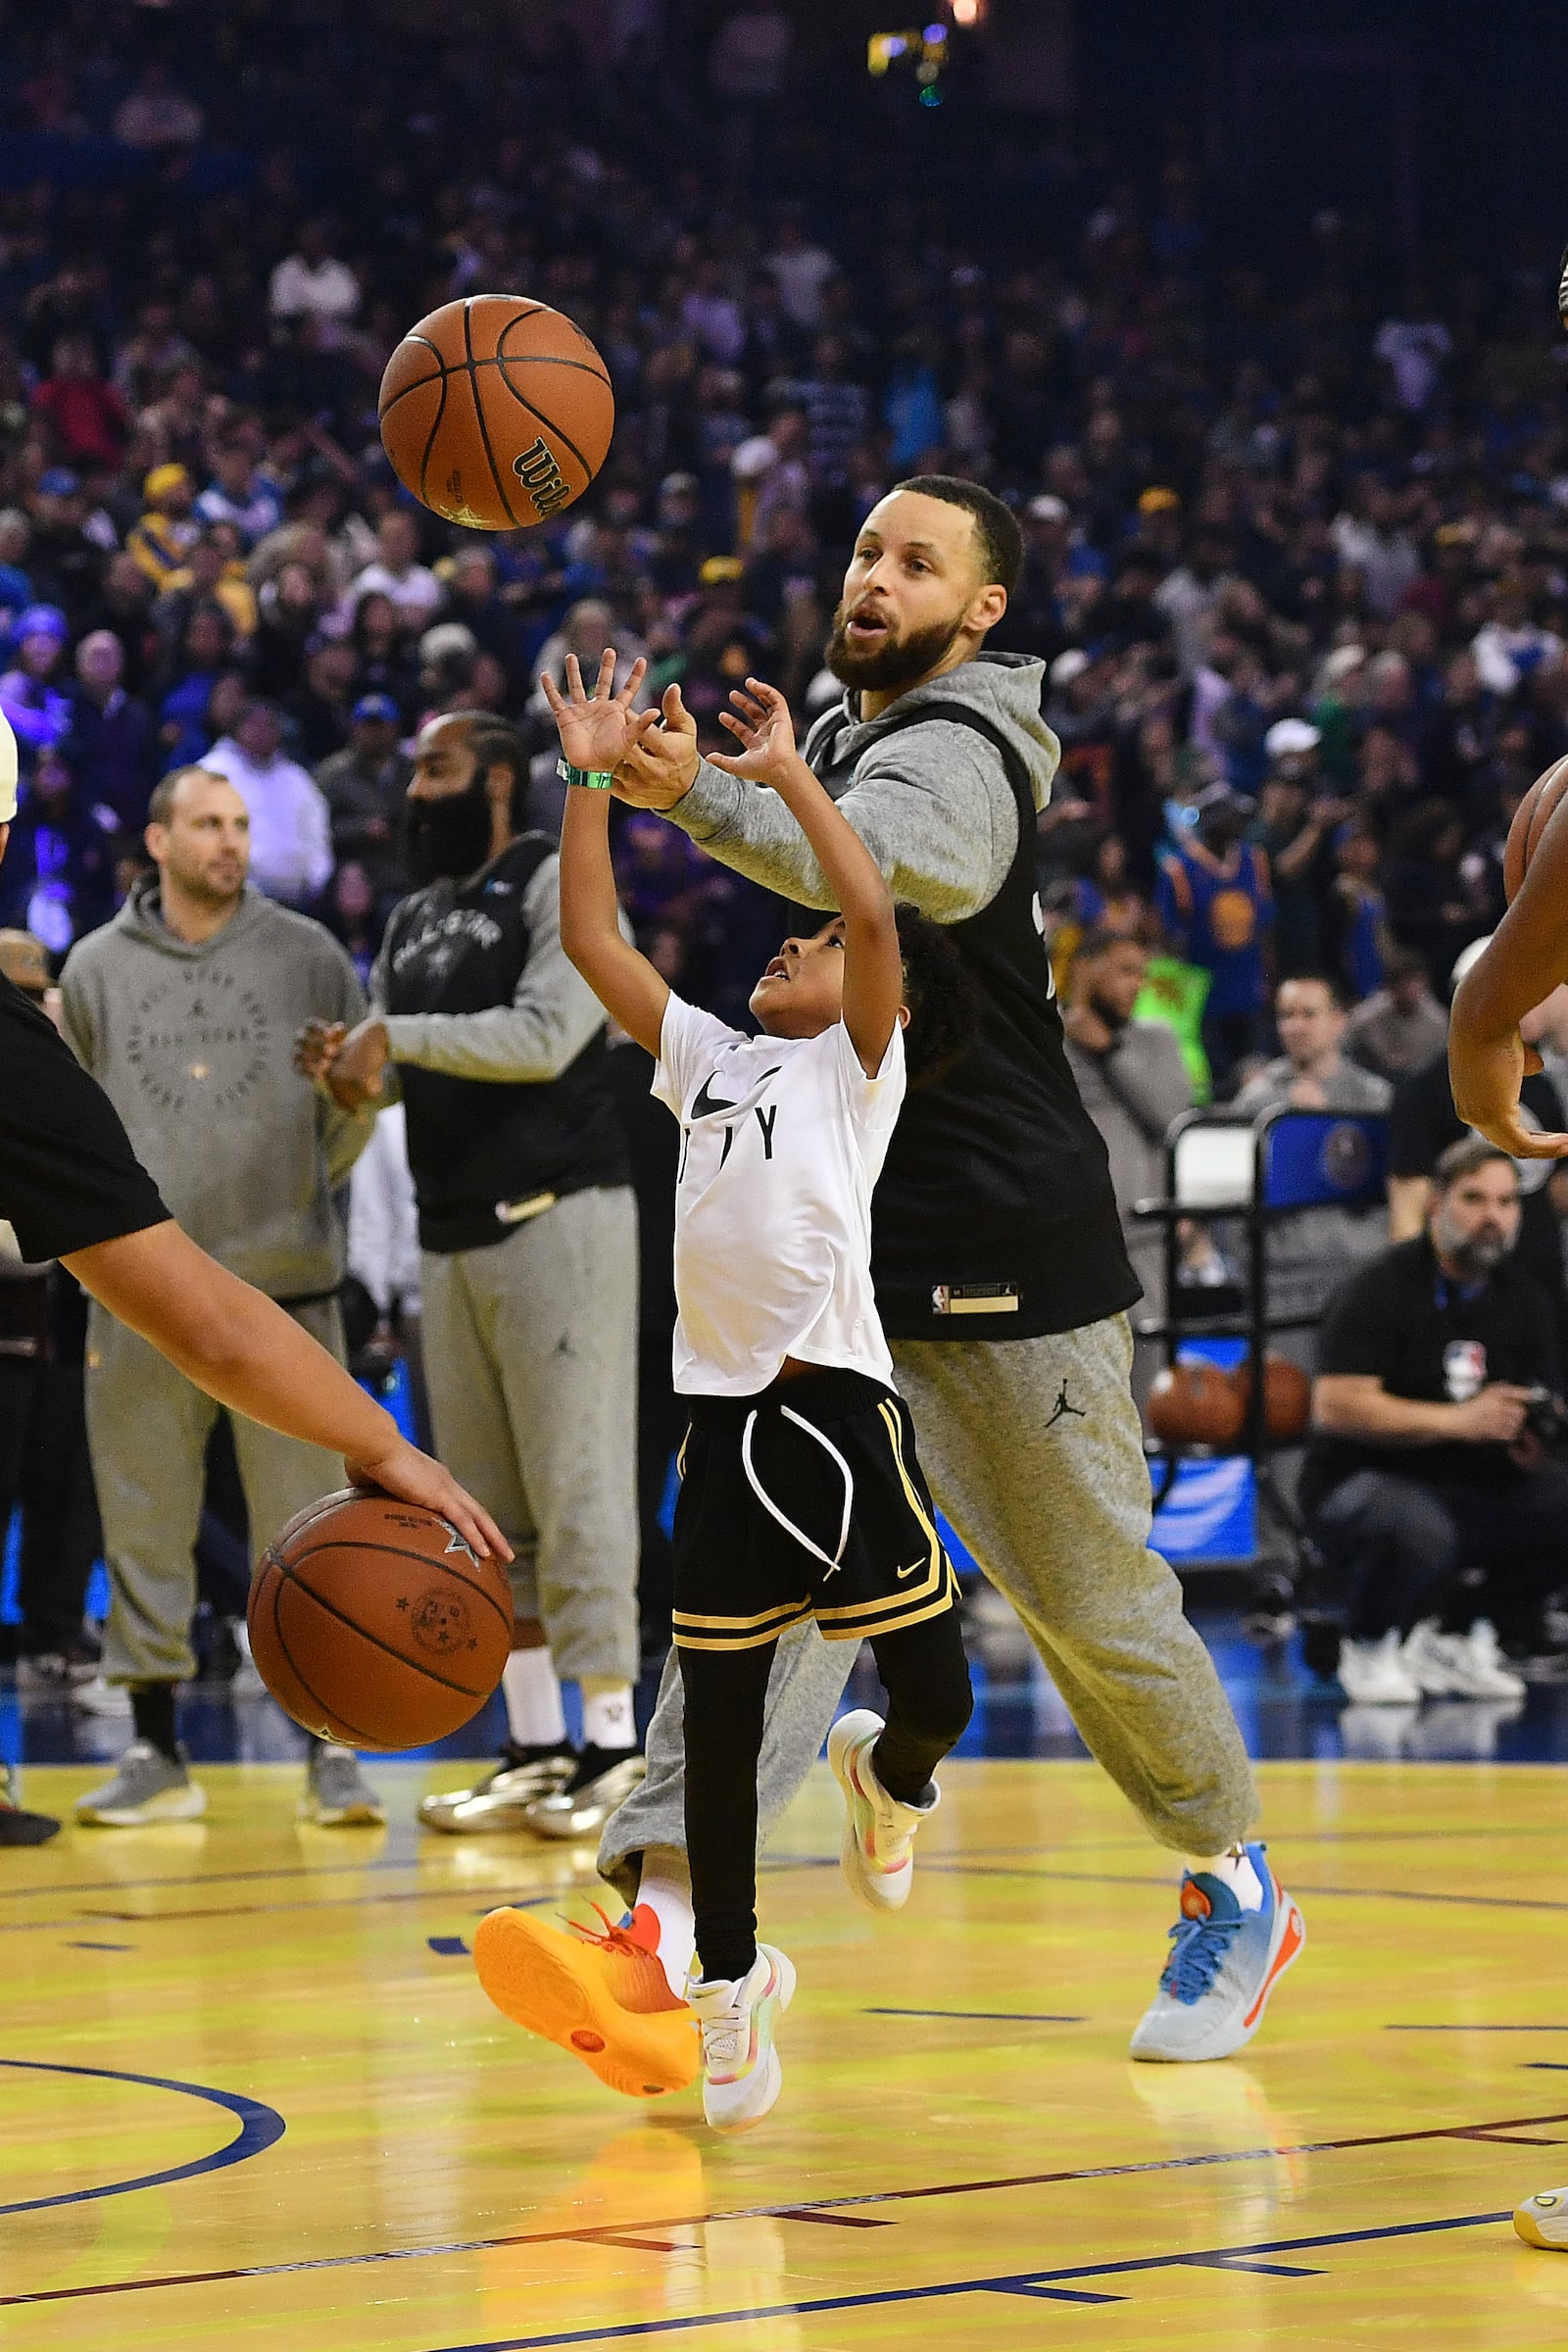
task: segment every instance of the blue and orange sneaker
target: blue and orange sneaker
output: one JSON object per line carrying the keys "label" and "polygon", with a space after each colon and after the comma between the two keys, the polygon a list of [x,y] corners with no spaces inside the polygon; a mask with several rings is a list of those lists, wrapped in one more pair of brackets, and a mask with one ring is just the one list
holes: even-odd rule
{"label": "blue and orange sneaker", "polygon": [[1258,2029],[1275,1984],[1304,1947],[1305,1932],[1299,1906],[1285,1893],[1268,1866],[1264,1844],[1255,1841],[1245,1848],[1264,1890],[1261,1907],[1244,1912],[1229,1886],[1209,1873],[1186,1873],[1181,1884],[1179,1920],[1170,1932],[1171,1948],[1154,1999],[1136,2028],[1129,2050],[1133,2059],[1159,2062],[1200,2062],[1230,2056],[1247,2044]]}

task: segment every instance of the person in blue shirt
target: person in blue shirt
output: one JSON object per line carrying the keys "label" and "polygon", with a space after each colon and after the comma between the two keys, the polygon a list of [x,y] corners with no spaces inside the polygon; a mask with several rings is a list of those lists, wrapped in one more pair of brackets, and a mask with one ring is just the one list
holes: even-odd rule
{"label": "person in blue shirt", "polygon": [[1243,840],[1249,806],[1222,785],[1210,785],[1199,796],[1197,827],[1158,853],[1155,911],[1176,953],[1211,975],[1203,1018],[1203,1043],[1213,1075],[1216,1098],[1224,1099],[1239,1064],[1262,1046],[1269,981],[1269,942],[1274,914],[1268,860],[1260,847]]}

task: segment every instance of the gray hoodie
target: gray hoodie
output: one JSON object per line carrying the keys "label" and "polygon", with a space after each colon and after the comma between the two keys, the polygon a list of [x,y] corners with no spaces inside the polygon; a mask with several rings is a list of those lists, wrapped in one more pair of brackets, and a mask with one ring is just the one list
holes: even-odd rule
{"label": "gray hoodie", "polygon": [[232,1271],[275,1298],[296,1299],[332,1291],[343,1274],[344,1241],[331,1197],[368,1139],[374,1113],[346,1114],[293,1070],[292,1050],[297,1031],[311,1015],[353,1024],[365,1013],[363,995],[348,956],[322,927],[247,888],[237,912],[209,942],[187,945],[163,926],[156,875],[140,881],[114,920],[74,947],[62,976],[64,1027],[73,1051],[109,1095],[173,1217],[200,1246]]}
{"label": "gray hoodie", "polygon": [[[1018,845],[1018,815],[1011,792],[993,748],[971,728],[944,719],[897,733],[925,703],[958,702],[993,721],[1018,750],[1032,775],[1037,808],[1045,807],[1060,756],[1058,741],[1040,713],[1044,662],[1017,655],[983,656],[902,695],[877,720],[858,722],[849,694],[837,712],[828,763],[813,760],[824,783],[876,859],[897,900],[909,902],[938,923],[962,921],[989,904],[1003,885]],[[735,780],[704,760],[691,790],[668,814],[724,864],[802,905],[830,908],[836,902],[796,821],[776,796]],[[829,722],[825,714],[812,730],[813,745]]]}

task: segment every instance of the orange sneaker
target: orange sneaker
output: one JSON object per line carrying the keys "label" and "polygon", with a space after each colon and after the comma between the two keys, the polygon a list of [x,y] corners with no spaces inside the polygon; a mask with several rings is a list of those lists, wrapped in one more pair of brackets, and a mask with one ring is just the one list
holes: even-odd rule
{"label": "orange sneaker", "polygon": [[694,2013],[669,1987],[658,1956],[659,1922],[651,1908],[638,1906],[628,1927],[612,1926],[602,1911],[603,1936],[574,1925],[570,1934],[526,1912],[505,1907],[485,1916],[474,1935],[473,1956],[480,1984],[493,2004],[513,2022],[577,2055],[607,2086],[630,2097],[655,2098],[687,2088],[700,2075],[701,2049]]}

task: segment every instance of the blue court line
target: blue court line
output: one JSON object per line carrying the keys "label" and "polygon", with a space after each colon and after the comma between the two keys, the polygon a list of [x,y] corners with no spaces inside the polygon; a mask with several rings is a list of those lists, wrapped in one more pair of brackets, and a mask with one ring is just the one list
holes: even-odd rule
{"label": "blue court line", "polygon": [[[1301,1897],[1325,1897],[1558,1913],[1568,1912],[1568,1900],[1516,1897],[1412,1889],[1320,1886],[1300,1883],[1293,1874],[1288,1891]],[[921,1873],[1039,1881],[1054,1881],[1126,1887],[1153,1886],[1171,1887],[1171,1880],[1151,1876],[1018,1868],[955,1861],[935,1856],[921,1860]]]}
{"label": "blue court line", "polygon": [[1526,2071],[1568,2071],[1568,2064],[1553,2062],[1535,2061],[1537,2062],[1523,2062]]}
{"label": "blue court line", "polygon": [[445,1957],[468,1956],[470,1948],[461,1936],[436,1936],[425,1938],[431,1953]]}
{"label": "blue court line", "polygon": [[954,2020],[972,2022],[1024,2022],[1065,2024],[1089,2022],[1087,2016],[1044,2013],[994,2013],[957,2010],[868,2007],[860,2014],[901,2018]]}
{"label": "blue court line", "polygon": [[178,2166],[103,2185],[0,2205],[0,2216],[102,2199],[151,2187],[162,2186],[231,2167],[263,2153],[281,2139],[287,2130],[283,2119],[273,2108],[240,2094],[172,2080],[98,2068],[0,2058],[0,2067],[125,2083],[187,2095],[221,2107],[240,2120],[240,2132],[224,2148]]}
{"label": "blue court line", "polygon": [[1459,2024],[1453,2023],[1420,2024],[1390,2023],[1384,2026],[1384,2031],[1417,2034],[1433,2033],[1508,2034],[1568,2033],[1568,2024]]}
{"label": "blue court line", "polygon": [[[620,2341],[785,2317],[800,2317],[981,2293],[1033,2296],[1075,2301],[1124,2299],[1064,2292],[1068,2281],[1117,2278],[1165,2269],[1257,2267],[1258,2257],[1471,2229],[1509,2221],[1510,2211],[1504,2210],[1189,2253],[1165,2254],[1033,2273],[1005,2275],[721,2312],[440,2347],[438,2352],[552,2352],[555,2347]],[[1269,2267],[1271,2275],[1319,2277],[1319,2272]]]}
{"label": "blue court line", "polygon": [[65,1948],[82,1949],[111,1952],[120,1952],[136,1950],[136,1946],[124,1943],[83,1939],[70,1939]]}

